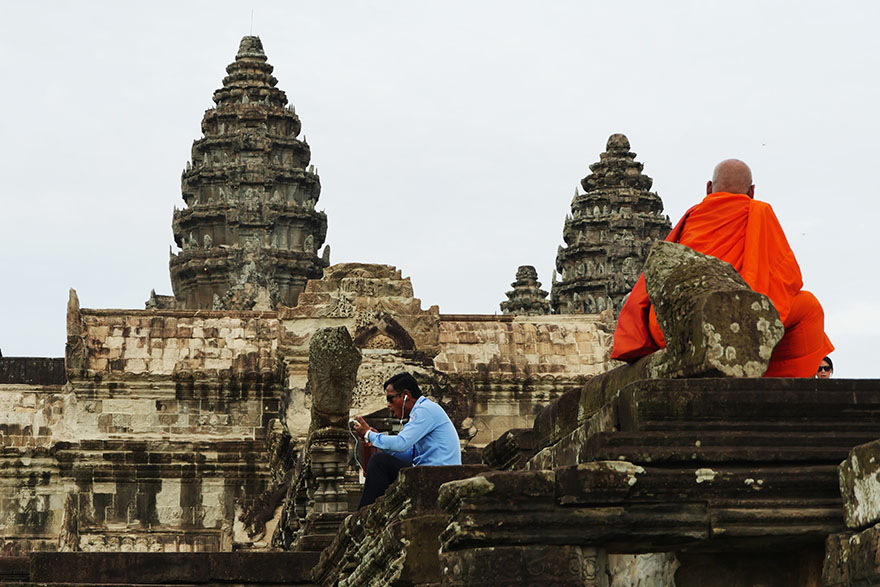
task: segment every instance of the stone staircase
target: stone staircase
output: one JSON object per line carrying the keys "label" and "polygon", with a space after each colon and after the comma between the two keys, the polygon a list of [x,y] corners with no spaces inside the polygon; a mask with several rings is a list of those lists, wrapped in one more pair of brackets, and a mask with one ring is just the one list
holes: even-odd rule
{"label": "stone staircase", "polygon": [[[561,431],[539,416],[532,431],[514,431],[486,450],[490,461],[523,469],[493,472],[445,486],[440,492],[440,505],[451,517],[441,539],[441,562],[451,573],[443,578],[444,585],[475,585],[493,580],[523,585],[601,584],[602,553],[685,552],[676,575],[677,585],[736,584],[768,580],[770,585],[819,585],[826,536],[845,530],[837,467],[853,447],[880,437],[880,382],[873,380],[749,379],[715,379],[649,380],[630,385],[596,414],[579,425]],[[722,579],[712,574],[727,563],[742,570]],[[545,568],[531,579],[529,569]],[[799,576],[795,583],[776,579]],[[772,563],[760,558],[774,552]],[[559,404],[544,411],[560,411]]]}
{"label": "stone staircase", "polygon": [[[488,447],[484,456],[499,469],[475,466],[408,469],[373,507],[348,517],[324,552],[146,553],[35,553],[25,559],[1,559],[0,576],[5,584],[234,585],[332,585],[361,586],[609,585],[609,576],[627,584],[625,572],[673,577],[677,585],[821,585],[826,540],[849,541],[837,469],[853,447],[880,438],[880,380],[704,379],[642,381],[628,386],[589,418],[567,413],[553,424],[545,413],[561,413],[565,398],[546,408],[531,430],[513,430]],[[629,572],[620,564],[633,560]]]}

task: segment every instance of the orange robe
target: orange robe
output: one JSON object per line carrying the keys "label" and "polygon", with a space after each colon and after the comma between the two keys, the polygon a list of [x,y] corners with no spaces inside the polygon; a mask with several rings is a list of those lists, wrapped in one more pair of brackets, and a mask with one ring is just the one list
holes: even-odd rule
{"label": "orange robe", "polygon": [[[813,377],[822,358],[834,349],[824,331],[824,314],[820,304],[810,292],[802,290],[801,272],[777,218],[769,204],[755,200],[747,195],[718,192],[709,195],[699,204],[687,211],[665,240],[683,244],[701,253],[716,257],[731,264],[740,274],[753,290],[768,296],[776,308],[785,327],[785,335],[774,350],[765,377]],[[642,274],[621,311],[614,339],[612,358],[632,362],[665,346],[665,342],[649,300]]]}

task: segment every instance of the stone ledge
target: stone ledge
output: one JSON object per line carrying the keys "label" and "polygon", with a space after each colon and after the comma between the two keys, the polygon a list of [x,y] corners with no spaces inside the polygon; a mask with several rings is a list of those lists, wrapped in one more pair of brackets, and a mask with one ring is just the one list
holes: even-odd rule
{"label": "stone ledge", "polygon": [[136,585],[189,583],[202,584],[234,583],[241,585],[313,585],[308,578],[310,570],[317,560],[317,553],[295,552],[166,553],[142,553],[108,552],[103,553],[57,552],[53,553],[33,553],[30,557],[30,581],[44,584],[61,583],[100,584],[113,583]]}
{"label": "stone ledge", "polygon": [[439,318],[441,322],[513,322],[515,318],[515,315],[507,315],[503,314],[499,315],[477,314],[440,314]]}
{"label": "stone ledge", "polygon": [[607,461],[540,471],[491,472],[443,485],[437,502],[450,516],[448,525],[441,535],[442,553],[449,554],[477,548],[531,544],[606,548],[609,552],[636,553],[675,550],[686,545],[692,550],[769,548],[814,543],[844,527],[834,484],[835,471],[832,465],[799,468],[734,466],[712,469],[694,466],[671,469],[643,466],[621,461]]}
{"label": "stone ledge", "polygon": [[[880,385],[877,380],[854,380],[710,378],[649,380],[630,383],[599,410],[584,405],[588,395],[608,393],[615,386],[597,376],[587,382],[581,391],[568,392],[541,410],[536,417],[531,435],[504,436],[488,444],[484,450],[488,462],[499,469],[521,461],[522,455],[539,454],[574,438],[580,429],[589,443],[588,450],[613,450],[615,443],[625,444],[626,436],[614,436],[613,431],[637,434],[652,432],[659,439],[666,433],[682,434],[702,432],[721,438],[728,430],[730,439],[748,443],[747,432],[781,434],[783,445],[757,447],[769,459],[773,450],[783,456],[785,446],[805,445],[816,432],[830,437],[829,445],[809,448],[810,455],[838,461],[845,457],[847,440],[855,444],[880,436],[880,426],[873,416],[880,404]],[[527,445],[519,446],[518,438],[527,439]],[[640,448],[631,442],[630,447],[636,453]],[[724,456],[717,451],[712,458],[720,459]],[[594,436],[605,431],[610,431],[606,437]],[[687,455],[682,445],[679,455]],[[701,453],[698,446],[691,454]],[[670,448],[669,458],[676,458]]]}
{"label": "stone ledge", "polygon": [[64,385],[67,381],[64,363],[64,358],[24,357],[0,357],[0,384],[22,384],[46,386],[53,386]]}
{"label": "stone ledge", "polygon": [[166,317],[188,317],[211,318],[277,318],[279,313],[275,311],[242,311],[192,310],[164,309],[99,309],[81,308],[80,313],[84,316],[111,316]]}

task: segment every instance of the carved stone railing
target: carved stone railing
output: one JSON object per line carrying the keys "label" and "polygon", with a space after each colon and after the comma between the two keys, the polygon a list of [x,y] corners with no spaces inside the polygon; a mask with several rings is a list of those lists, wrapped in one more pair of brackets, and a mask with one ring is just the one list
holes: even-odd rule
{"label": "carved stone railing", "polygon": [[372,506],[363,509],[347,518],[330,545],[323,551],[319,562],[313,570],[312,579],[315,583],[327,587],[343,583],[349,586],[421,585],[440,583],[441,570],[438,556],[440,532],[447,526],[448,517],[437,505],[438,490],[444,483],[469,477],[489,470],[484,465],[437,466],[424,466],[403,469],[395,482]]}

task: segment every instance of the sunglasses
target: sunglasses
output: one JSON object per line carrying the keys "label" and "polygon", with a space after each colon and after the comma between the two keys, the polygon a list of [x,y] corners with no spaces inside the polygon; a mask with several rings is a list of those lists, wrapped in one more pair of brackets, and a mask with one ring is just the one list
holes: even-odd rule
{"label": "sunglasses", "polygon": [[832,367],[830,366],[824,365],[818,367],[818,372],[830,372],[832,371]]}
{"label": "sunglasses", "polygon": [[392,403],[394,399],[395,398],[399,396],[401,394],[395,394],[393,395],[386,395],[386,402],[388,403]]}

